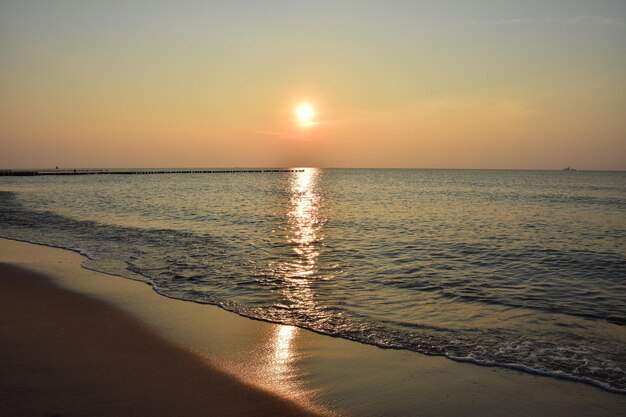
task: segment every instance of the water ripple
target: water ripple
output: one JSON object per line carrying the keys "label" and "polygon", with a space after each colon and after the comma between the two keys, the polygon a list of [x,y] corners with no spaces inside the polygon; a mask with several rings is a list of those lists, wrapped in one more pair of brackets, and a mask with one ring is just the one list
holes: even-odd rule
{"label": "water ripple", "polygon": [[0,196],[0,235],[77,250],[89,257],[86,267],[150,282],[157,291],[166,296],[214,304],[246,316],[304,327],[318,332],[388,348],[404,349],[492,366],[500,366],[591,383],[612,391],[626,392],[626,176],[621,173],[379,170],[306,170],[302,173],[209,178],[178,176],[155,178],[2,178]]}

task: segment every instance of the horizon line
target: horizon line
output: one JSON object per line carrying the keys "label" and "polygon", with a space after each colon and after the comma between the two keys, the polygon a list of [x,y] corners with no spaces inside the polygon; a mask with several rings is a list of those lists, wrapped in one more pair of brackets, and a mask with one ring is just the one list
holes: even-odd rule
{"label": "horizon line", "polygon": [[144,167],[43,167],[35,168],[31,167],[21,168],[0,168],[0,171],[67,171],[78,170],[85,171],[108,170],[152,170],[161,169],[165,170],[174,169],[186,170],[203,169],[228,170],[270,169],[325,169],[348,170],[352,169],[357,170],[441,170],[486,171],[563,171],[567,168],[572,168],[571,171],[600,172],[626,172],[626,169],[585,169],[573,168],[569,166],[565,168],[483,168],[423,167],[369,167],[365,166],[359,167],[321,166],[211,166],[197,166],[193,167],[169,166],[148,166]]}

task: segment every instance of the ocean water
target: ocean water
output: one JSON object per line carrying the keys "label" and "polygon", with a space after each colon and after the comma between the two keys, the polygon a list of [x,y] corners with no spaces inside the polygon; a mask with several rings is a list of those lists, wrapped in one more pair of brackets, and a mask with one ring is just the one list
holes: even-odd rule
{"label": "ocean water", "polygon": [[0,236],[76,250],[88,256],[85,267],[148,282],[164,296],[215,304],[244,316],[300,326],[318,332],[388,348],[404,349],[487,365],[508,367],[545,375],[582,381],[613,391],[626,393],[626,172],[432,170],[361,170],[308,168],[301,172],[41,177],[0,177]]}

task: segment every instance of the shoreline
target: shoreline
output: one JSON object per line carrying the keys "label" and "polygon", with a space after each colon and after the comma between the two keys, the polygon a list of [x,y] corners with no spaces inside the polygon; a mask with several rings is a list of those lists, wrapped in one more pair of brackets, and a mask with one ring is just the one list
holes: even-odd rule
{"label": "shoreline", "polygon": [[248,319],[214,306],[167,298],[156,293],[146,283],[88,270],[80,266],[84,258],[76,252],[1,238],[0,243],[0,261],[47,275],[55,285],[80,297],[90,297],[111,306],[132,317],[145,328],[183,350],[189,352],[228,375],[280,397],[287,398],[307,409],[329,414],[330,411],[360,415],[405,415],[410,412],[420,415],[546,415],[619,415],[626,411],[626,396],[608,392],[586,384],[524,373],[502,368],[493,368],[405,351],[396,351],[322,335],[294,327]]}
{"label": "shoreline", "polygon": [[243,416],[248,415],[318,416],[295,403],[246,384],[164,339],[127,314],[103,302],[54,285],[47,276],[12,264],[0,263],[0,310],[3,319],[1,372],[0,409],[5,415],[59,415],[74,414],[131,416],[136,415],[166,416],[179,414],[192,416],[209,414]]}
{"label": "shoreline", "polygon": [[[295,327],[302,331],[310,332],[325,337],[337,338],[351,342],[375,347],[384,350],[398,350],[411,352],[429,357],[444,358],[459,363],[476,365],[481,367],[506,369],[527,374],[577,383],[581,383],[613,394],[626,395],[626,391],[620,390],[604,384],[595,380],[588,380],[566,374],[562,375],[546,372],[516,364],[507,364],[484,362],[463,358],[459,358],[438,354],[431,354],[407,349],[397,348],[365,342],[355,339],[348,339],[341,336],[327,334],[323,332],[296,325],[285,325],[291,327]],[[85,265],[85,261],[92,261],[91,258],[78,249],[67,248],[41,243],[7,237],[0,235],[0,241],[4,240],[66,251],[77,254],[81,257],[81,268],[92,272],[145,284],[157,295],[173,300],[192,303],[217,308],[230,314],[234,314],[242,318],[268,324],[283,326],[283,323],[243,314],[215,304],[190,299],[178,298],[162,293],[155,289],[147,277],[135,273],[137,277],[127,276],[110,272],[102,271]]]}

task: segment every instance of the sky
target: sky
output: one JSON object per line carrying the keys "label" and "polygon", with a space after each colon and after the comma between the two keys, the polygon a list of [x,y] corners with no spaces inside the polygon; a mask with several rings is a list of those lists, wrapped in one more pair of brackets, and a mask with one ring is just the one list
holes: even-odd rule
{"label": "sky", "polygon": [[[626,170],[626,1],[581,0],[333,1],[62,1],[0,0],[0,168],[93,167],[350,167],[560,169],[570,166],[580,169]],[[293,111],[307,102],[316,115],[306,123],[299,122]]]}

